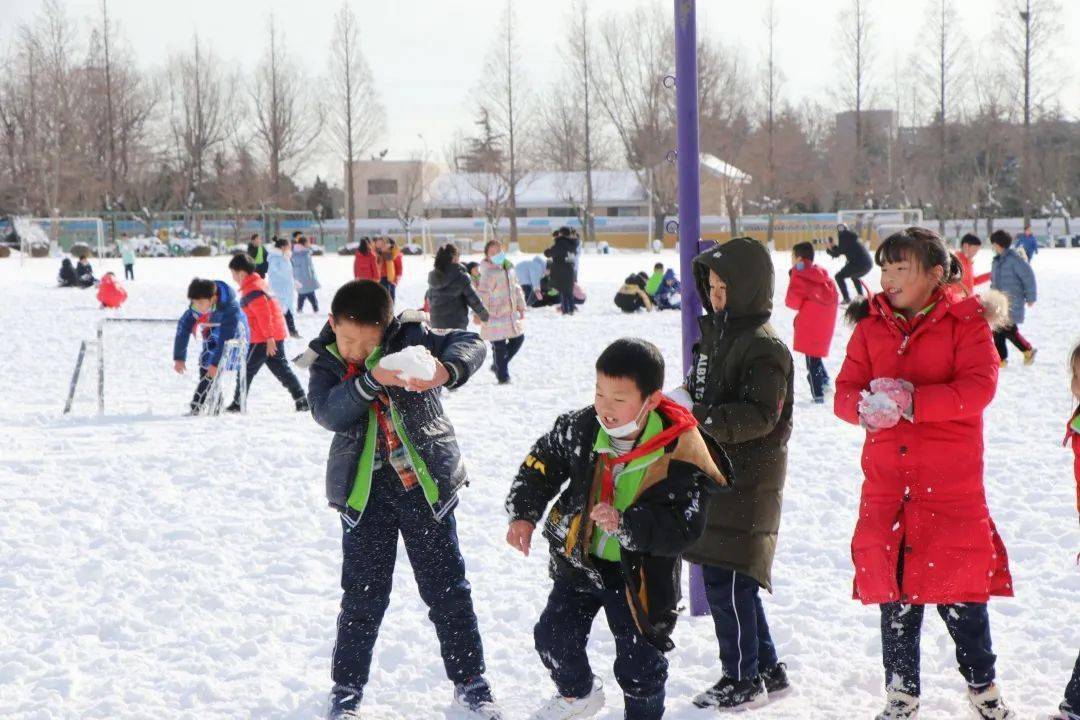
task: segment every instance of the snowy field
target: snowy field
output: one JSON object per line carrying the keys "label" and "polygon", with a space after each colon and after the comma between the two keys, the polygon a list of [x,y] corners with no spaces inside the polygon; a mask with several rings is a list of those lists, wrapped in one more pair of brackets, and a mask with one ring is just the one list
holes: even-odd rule
{"label": "snowy field", "polygon": [[[70,417],[60,415],[79,340],[92,338],[101,312],[92,292],[53,288],[58,261],[0,259],[0,335],[5,356],[0,375],[0,718],[317,718],[323,713],[339,594],[340,526],[323,499],[324,462],[331,435],[292,409],[288,396],[265,370],[257,377],[247,417],[184,418],[194,379],[172,374],[171,326],[107,329],[107,415],[98,418],[91,371]],[[622,315],[610,300],[629,272],[650,269],[656,255],[585,256],[581,279],[590,299],[578,315],[564,320],[550,308],[530,312],[524,348],[512,366],[513,385],[500,387],[486,370],[446,401],[472,477],[456,516],[495,691],[509,718],[522,719],[554,690],[532,647],[532,628],[548,592],[546,541],[526,560],[504,544],[506,520],[502,505],[510,480],[532,442],[563,411],[591,403],[594,358],[609,341],[625,334],[645,337],[664,348],[670,386],[680,382],[678,313]],[[1080,334],[1080,250],[1043,250],[1035,261],[1041,297],[1023,329],[1041,350],[1034,368],[1015,364],[1004,372],[987,423],[989,499],[1010,554],[1018,597],[990,604],[999,676],[1007,700],[1028,720],[1057,707],[1080,643],[1080,571],[1070,454],[1060,444],[1071,407],[1065,364],[1066,350]],[[877,609],[852,602],[849,543],[857,512],[861,432],[834,419],[830,407],[814,406],[800,371],[774,595],[765,599],[770,624],[797,691],[752,715],[763,720],[870,718],[883,703]],[[378,719],[454,718],[436,642],[403,551],[364,703],[365,716]],[[184,291],[192,275],[228,279],[224,258],[139,260],[122,316],[176,318],[185,306]],[[683,617],[675,631],[666,717],[681,720],[712,715],[692,707],[689,699],[721,675],[711,619]],[[943,623],[928,613],[923,642],[923,716],[932,719],[965,717],[964,688]],[[613,644],[601,620],[589,644],[593,667],[609,688],[604,720],[622,718],[621,696],[612,674]],[[429,260],[408,258],[398,306],[415,308],[422,300]],[[335,288],[350,277],[351,258],[317,257],[325,311]],[[835,377],[850,329],[841,325],[827,365]],[[305,339],[316,335],[323,319],[309,312],[298,320]],[[778,254],[777,305],[782,306],[788,260]],[[790,342],[792,313],[780,307],[773,320]],[[122,268],[113,260],[94,263],[98,274]],[[980,272],[990,264],[987,251],[976,262]],[[290,356],[302,350],[299,341],[288,341]]]}

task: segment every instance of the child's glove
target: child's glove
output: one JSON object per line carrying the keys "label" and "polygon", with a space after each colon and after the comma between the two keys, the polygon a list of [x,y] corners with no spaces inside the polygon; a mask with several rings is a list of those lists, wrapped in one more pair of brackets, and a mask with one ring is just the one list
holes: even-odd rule
{"label": "child's glove", "polygon": [[887,394],[863,391],[861,400],[858,405],[858,409],[861,425],[871,432],[894,427],[899,423],[901,416],[900,408]]}
{"label": "child's glove", "polygon": [[890,378],[880,378],[870,381],[870,392],[884,394],[894,401],[900,410],[901,416],[910,420],[913,416],[913,396],[914,388],[912,384],[906,380]]}

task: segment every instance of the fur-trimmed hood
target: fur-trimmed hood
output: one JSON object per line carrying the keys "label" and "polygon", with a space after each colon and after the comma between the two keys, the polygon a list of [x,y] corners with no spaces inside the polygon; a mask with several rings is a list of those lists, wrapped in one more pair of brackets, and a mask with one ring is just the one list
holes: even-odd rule
{"label": "fur-trimmed hood", "polygon": [[[946,302],[953,312],[963,313],[972,303],[977,307],[977,313],[987,321],[993,331],[1009,325],[1009,305],[1007,296],[997,290],[987,290],[974,295],[968,295],[949,287],[940,294],[938,302]],[[880,292],[868,298],[860,296],[850,303],[845,312],[845,319],[849,324],[854,325],[876,312],[880,313],[881,304],[888,305],[887,299]]]}

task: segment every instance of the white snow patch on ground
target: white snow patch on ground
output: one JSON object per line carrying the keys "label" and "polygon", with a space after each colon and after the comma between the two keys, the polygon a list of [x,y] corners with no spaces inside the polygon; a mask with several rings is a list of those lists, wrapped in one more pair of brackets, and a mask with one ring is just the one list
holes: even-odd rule
{"label": "white snow patch on ground", "polygon": [[[288,395],[264,368],[255,381],[247,417],[183,418],[195,378],[172,373],[170,325],[107,328],[107,415],[96,417],[93,355],[72,416],[59,415],[80,339],[92,338],[101,312],[91,291],[55,289],[56,260],[0,261],[0,323],[5,359],[0,372],[0,623],[0,718],[315,718],[323,712],[339,597],[340,525],[323,499],[323,475],[330,434],[293,410]],[[680,316],[675,312],[623,315],[610,301],[628,273],[649,268],[656,255],[626,253],[582,258],[582,283],[591,298],[573,318],[562,319],[550,308],[529,312],[525,345],[511,367],[514,383],[501,388],[486,368],[446,401],[472,477],[457,514],[493,686],[510,719],[524,718],[554,690],[532,646],[532,629],[550,589],[544,540],[527,560],[506,546],[503,502],[511,477],[533,441],[559,413],[591,402],[597,353],[613,338],[634,334],[660,344],[668,362],[669,388],[680,382]],[[1078,335],[1080,250],[1043,250],[1035,261],[1041,297],[1022,329],[1041,349],[1034,368],[1015,363],[1004,373],[987,421],[987,481],[990,506],[1010,552],[1018,597],[990,603],[999,678],[1007,698],[1024,718],[1057,707],[1076,654],[1080,576],[1073,560],[1079,547],[1069,452],[1059,445],[1071,408],[1064,357]],[[793,695],[753,714],[763,720],[871,717],[883,704],[878,611],[852,601],[849,545],[859,498],[862,431],[835,420],[829,407],[814,406],[802,370],[797,373],[795,420],[773,595],[764,599],[772,630],[796,689]],[[403,551],[363,707],[367,716],[382,719],[448,718],[451,690]],[[122,316],[176,318],[185,307],[184,290],[192,276],[229,278],[222,258],[138,259]],[[717,649],[710,618],[683,618],[675,631],[666,717],[681,720],[712,715],[692,708],[689,698],[719,678]],[[923,642],[923,713],[932,719],[965,715],[964,688],[943,623],[928,612]],[[622,718],[621,697],[612,673],[613,643],[601,619],[589,643],[592,664],[609,689],[603,720]],[[351,257],[316,257],[324,313],[334,289],[350,277]],[[399,306],[420,306],[429,261],[407,257]],[[789,260],[777,254],[776,328],[790,341],[792,314],[782,304]],[[849,330],[841,325],[827,365],[835,377]],[[297,319],[305,339],[317,334],[324,317],[307,313]],[[97,261],[94,270],[122,273],[119,260]],[[976,262],[980,271],[990,264],[986,252]],[[303,347],[290,339],[290,358]]]}

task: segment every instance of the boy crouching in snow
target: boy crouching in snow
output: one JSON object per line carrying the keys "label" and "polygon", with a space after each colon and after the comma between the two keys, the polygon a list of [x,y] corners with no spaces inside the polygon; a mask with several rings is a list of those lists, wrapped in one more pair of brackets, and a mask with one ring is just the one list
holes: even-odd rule
{"label": "boy crouching in snow", "polygon": [[[469,718],[500,720],[485,674],[484,652],[457,536],[454,515],[458,489],[467,482],[466,472],[452,426],[441,405],[440,387],[460,388],[485,361],[485,344],[476,334],[464,331],[432,332],[417,313],[405,312],[395,318],[390,293],[376,282],[355,280],[342,286],[333,298],[329,321],[300,362],[310,364],[309,399],[314,420],[334,433],[327,466],[326,487],[329,504],[340,512],[343,532],[342,599],[332,663],[333,687],[328,718],[360,718],[361,696],[368,680],[374,644],[389,600],[399,536],[403,538],[419,591],[438,636],[446,675],[455,685],[454,702]],[[381,358],[413,346],[424,346],[434,357],[434,375],[429,381],[406,377],[378,365]]]}
{"label": "boy crouching in snow", "polygon": [[547,519],[544,532],[551,545],[550,569],[554,584],[547,605],[534,629],[535,645],[557,688],[557,695],[532,717],[536,720],[591,717],[605,703],[601,683],[593,676],[585,650],[593,619],[602,608],[616,643],[615,675],[624,693],[625,719],[652,720],[663,717],[667,663],[679,594],[679,553],[699,537],[704,527],[704,495],[720,491],[728,482],[731,468],[721,449],[700,432],[691,413],[661,394],[665,364],[657,347],[639,339],[620,339],[608,347],[598,358],[595,404],[559,417],[553,429],[537,441],[513,482],[506,504],[511,520],[506,540],[527,555],[533,531],[550,501],[562,491]]}

